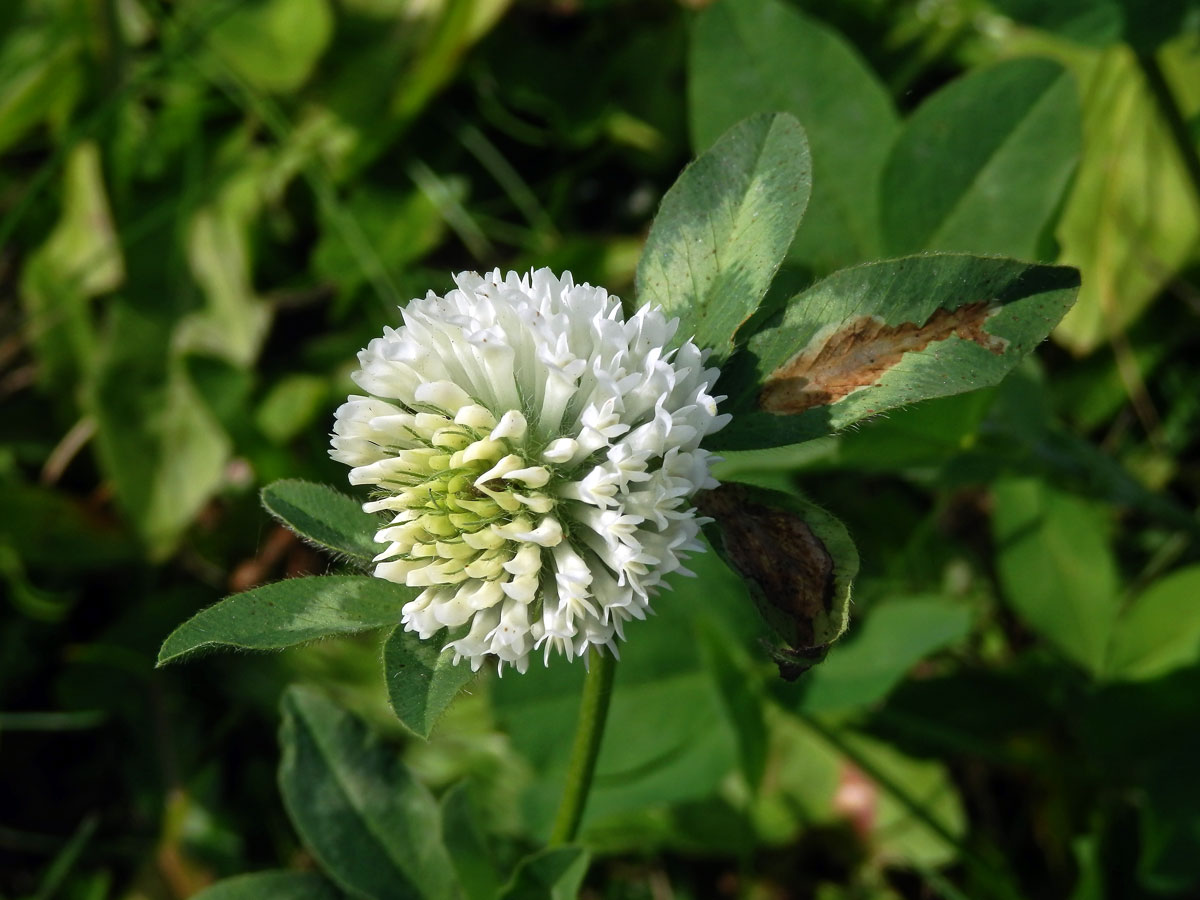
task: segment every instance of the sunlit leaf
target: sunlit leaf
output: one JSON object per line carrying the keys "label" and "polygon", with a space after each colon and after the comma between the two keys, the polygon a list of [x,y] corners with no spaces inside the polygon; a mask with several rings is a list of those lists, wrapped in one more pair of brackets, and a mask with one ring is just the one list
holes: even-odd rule
{"label": "sunlit leaf", "polygon": [[1086,501],[1060,492],[1034,479],[1005,479],[994,486],[995,507],[993,520],[998,572],[1007,600],[1024,621],[1074,662],[1092,673],[1101,672],[1119,609],[1117,574],[1101,515]]}
{"label": "sunlit leaf", "polygon": [[256,650],[278,649],[333,635],[355,633],[399,622],[402,605],[414,595],[411,589],[369,576],[314,576],[280,581],[231,596],[202,611],[179,627],[167,638],[159,652],[158,665],[164,665],[195,653],[223,647]]}
{"label": "sunlit leaf", "polygon": [[1200,661],[1200,566],[1191,566],[1172,573],[1150,585],[1121,616],[1114,629],[1107,671],[1114,677],[1134,679],[1150,679]]}
{"label": "sunlit leaf", "polygon": [[868,264],[839,271],[790,300],[780,319],[749,339],[746,357],[735,362],[723,386],[739,424],[714,435],[709,445],[741,449],[793,443],[833,431],[892,408],[995,384],[1048,334],[1074,300],[1079,274],[1070,268],[1035,265],[1008,259],[952,254],[931,254]]}
{"label": "sunlit leaf", "polygon": [[268,512],[296,533],[318,545],[348,558],[359,566],[368,567],[382,547],[373,540],[381,520],[363,511],[358,501],[326,485],[295,479],[285,479],[268,485],[261,491],[261,501]]}
{"label": "sunlit leaf", "polygon": [[[1084,150],[1074,183],[1056,233],[1061,246],[1061,261],[1079,267],[1084,276],[1078,302],[1054,333],[1056,340],[1077,354],[1090,353],[1135,320],[1189,258],[1193,258],[1200,235],[1200,220],[1194,188],[1129,48],[1115,47],[1078,68],[1084,105]],[[1176,84],[1200,101],[1195,89],[1200,82],[1200,67],[1192,60],[1178,67]]]}
{"label": "sunlit leaf", "polygon": [[669,317],[680,317],[679,339],[693,338],[699,346],[715,348],[715,362],[731,352],[738,328],[757,309],[791,242],[808,201],[812,183],[808,148],[803,129],[790,115],[757,115],[733,127],[684,171],[665,197],[652,227],[637,272],[638,303],[661,306]]}
{"label": "sunlit leaf", "polygon": [[753,112],[789,112],[805,126],[812,153],[813,194],[790,258],[820,274],[879,255],[878,192],[880,172],[897,128],[897,116],[886,90],[848,42],[841,35],[779,0],[727,0],[709,5],[696,19],[690,48],[688,101],[694,148],[706,149],[730,126]]}
{"label": "sunlit leaf", "polygon": [[255,87],[274,92],[293,91],[306,81],[328,43],[332,33],[333,15],[327,0],[247,0],[234,12],[218,21],[207,36],[208,44],[224,63]]}

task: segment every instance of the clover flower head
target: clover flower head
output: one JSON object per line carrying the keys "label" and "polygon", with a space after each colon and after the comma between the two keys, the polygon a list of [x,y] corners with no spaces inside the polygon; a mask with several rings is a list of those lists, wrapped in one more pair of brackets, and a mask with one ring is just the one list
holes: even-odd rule
{"label": "clover flower head", "polygon": [[626,621],[644,618],[666,574],[684,569],[686,555],[703,549],[697,535],[703,521],[688,500],[698,490],[716,487],[701,439],[727,424],[711,391],[719,372],[704,365],[708,354],[689,340],[668,351],[679,322],[648,306],[625,319],[619,299],[601,289],[543,269],[525,275],[460,273],[445,298],[431,292],[402,309],[403,325],[373,340],[359,354],[354,380],[368,395],[351,397],[337,410],[330,456],[350,466],[350,483],[373,485],[377,494],[363,509],[392,517],[375,539],[386,546],[376,559],[376,576],[424,590],[401,610],[404,627],[426,640],[445,627],[466,632],[445,647],[477,670],[489,654],[524,673],[533,651],[585,657],[590,645],[616,651]]}

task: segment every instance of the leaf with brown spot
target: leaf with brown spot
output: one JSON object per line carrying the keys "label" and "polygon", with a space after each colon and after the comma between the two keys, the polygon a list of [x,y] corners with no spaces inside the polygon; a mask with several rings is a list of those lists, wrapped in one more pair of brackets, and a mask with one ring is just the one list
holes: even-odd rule
{"label": "leaf with brown spot", "polygon": [[821,331],[794,357],[769,375],[759,396],[759,406],[766,411],[781,414],[795,414],[814,407],[831,404],[862,388],[874,386],[886,371],[900,362],[906,353],[921,351],[932,343],[954,337],[971,341],[995,354],[1003,354],[1008,341],[985,331],[984,323],[996,308],[988,302],[974,302],[950,310],[939,308],[921,325],[912,322],[890,325],[879,316],[860,316]]}
{"label": "leaf with brown spot", "polygon": [[844,632],[848,621],[851,583],[858,569],[858,554],[842,523],[822,509],[796,496],[731,482],[699,495],[695,501],[701,512],[715,520],[713,545],[727,562],[744,578],[763,618],[783,645],[772,650],[782,677],[792,680],[823,658],[830,644]]}
{"label": "leaf with brown spot", "polygon": [[1075,300],[1080,277],[1075,269],[963,254],[926,254],[852,267],[833,274],[792,298],[777,318],[749,339],[745,351],[731,362],[718,386],[731,397],[724,409],[734,414],[738,427],[725,429],[708,440],[711,448],[745,449],[794,443],[842,429],[862,419],[899,406],[996,384],[1047,336]]}

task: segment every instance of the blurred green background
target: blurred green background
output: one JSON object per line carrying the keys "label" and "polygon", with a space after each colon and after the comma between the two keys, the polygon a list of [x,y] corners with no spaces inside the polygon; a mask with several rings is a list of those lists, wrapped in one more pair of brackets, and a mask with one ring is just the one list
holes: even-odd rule
{"label": "blurred green background", "polygon": [[610,898],[1185,898],[1200,892],[1200,445],[1200,6],[1186,0],[849,0],[791,3],[780,0],[7,0],[0,7],[0,897],[184,899],[220,877],[268,867],[311,867],[276,795],[278,697],[289,681],[313,682],[368,718],[436,792],[461,781],[498,857],[514,861],[543,836],[565,761],[582,672],[567,665],[473,684],[427,743],[406,737],[386,707],[375,639],[331,641],[274,656],[221,656],[155,672],[156,649],[175,624],[226,594],[283,576],[331,571],[336,564],[268,521],[256,489],[281,476],[344,483],[345,471],[324,456],[333,409],[350,390],[354,355],[413,296],[448,289],[453,270],[550,266],[629,296],[640,247],[659,199],[686,162],[738,118],[760,110],[794,112],[807,127],[814,155],[814,199],[775,292],[780,300],[831,270],[866,259],[944,248],[1076,264],[1084,285],[1077,307],[1036,356],[995,389],[925,403],[794,448],[729,454],[718,475],[806,493],[846,520],[864,558],[850,634],[823,665],[793,686],[778,681],[759,642],[763,631],[738,581],[709,554],[656,603],[657,618],[631,628],[584,840],[597,853],[584,896]]}

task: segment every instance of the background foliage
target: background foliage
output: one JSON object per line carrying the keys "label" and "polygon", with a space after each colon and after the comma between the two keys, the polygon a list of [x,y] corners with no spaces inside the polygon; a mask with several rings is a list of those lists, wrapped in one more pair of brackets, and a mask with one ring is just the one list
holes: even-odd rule
{"label": "background foliage", "polygon": [[[459,876],[485,896],[549,830],[583,672],[569,665],[474,681],[424,743],[398,724],[379,676],[380,635],[341,638],[274,655],[219,656],[156,672],[157,647],[173,626],[225,594],[296,573],[340,575],[361,546],[303,546],[259,509],[257,488],[285,476],[340,483],[345,473],[324,457],[332,409],[349,390],[354,354],[411,295],[448,287],[455,269],[550,265],[630,296],[650,217],[683,164],[747,114],[788,111],[806,126],[813,196],[767,307],[845,265],[929,249],[994,253],[1079,266],[1084,290],[1051,342],[997,387],[900,409],[798,447],[728,452],[720,474],[808,495],[845,518],[863,557],[850,634],[825,663],[793,686],[776,680],[741,583],[710,553],[630,633],[583,835],[594,861],[583,887],[589,897],[1012,898],[1186,897],[1200,888],[1200,560],[1197,522],[1200,349],[1200,65],[1197,5],[1176,0],[842,0],[838,3],[441,0],[13,0],[0,8],[0,542],[0,895],[45,898],[182,898],[236,872],[313,866],[314,824],[289,805],[292,787],[320,763],[322,727],[383,770],[401,757],[417,778],[394,803],[417,821],[439,807]],[[513,897],[568,892],[583,874],[576,856],[527,861],[510,887]],[[229,896],[336,896],[314,875],[278,873]],[[436,895],[438,870],[363,875]],[[364,627],[390,620],[384,601],[362,612]],[[348,720],[324,699],[332,695],[367,721]],[[291,750],[282,759],[275,735],[281,719]]]}

